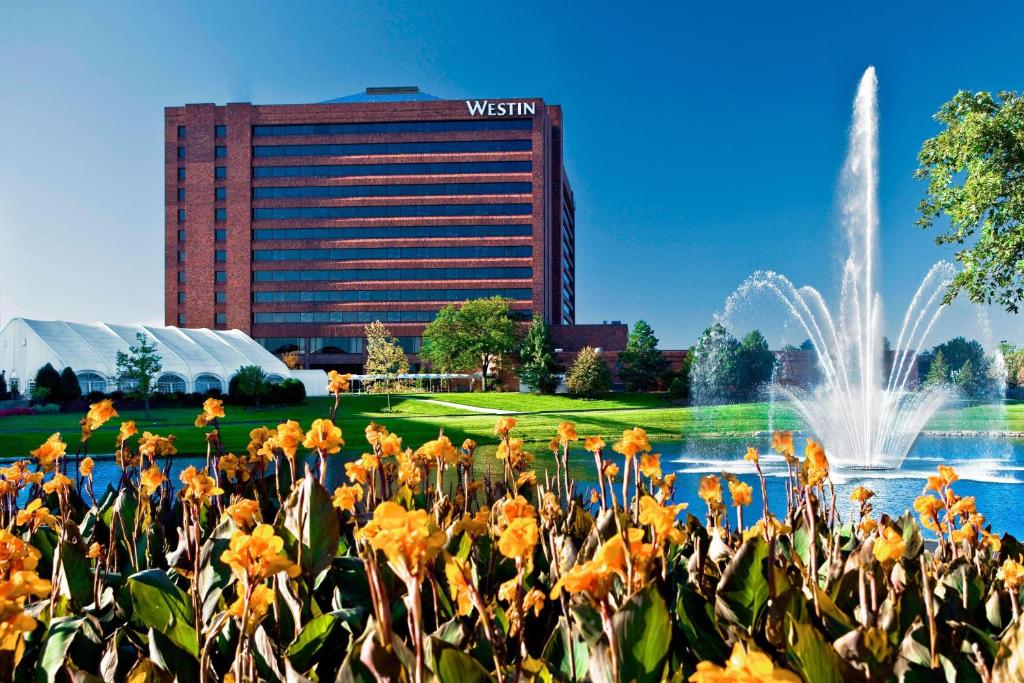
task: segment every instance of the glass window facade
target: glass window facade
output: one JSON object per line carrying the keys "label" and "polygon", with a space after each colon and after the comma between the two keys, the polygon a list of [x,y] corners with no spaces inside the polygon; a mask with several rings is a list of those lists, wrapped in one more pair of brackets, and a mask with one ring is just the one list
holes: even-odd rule
{"label": "glass window facade", "polygon": [[185,304],[186,302],[186,293],[184,292],[178,292],[178,303],[181,304]]}
{"label": "glass window facade", "polygon": [[353,268],[337,270],[328,269],[272,270],[258,270],[253,273],[254,281],[260,282],[333,281],[432,280],[485,280],[528,279],[532,278],[532,268],[526,267],[520,268],[512,267],[470,268],[392,268],[370,269]]}
{"label": "glass window facade", "polygon": [[187,126],[177,126],[177,135],[178,139],[185,139],[187,134]]}
{"label": "glass window facade", "polygon": [[533,119],[472,119],[470,120],[425,121],[376,122],[368,123],[302,124],[257,125],[253,127],[253,137],[280,136],[313,136],[355,134],[456,132],[467,131],[507,131],[511,130],[526,131],[533,130]]}
{"label": "glass window facade", "polygon": [[269,338],[256,338],[255,341],[276,355],[289,352],[305,352],[306,348],[306,337],[271,337]]}
{"label": "glass window facade", "polygon": [[178,221],[183,223],[186,219],[186,210],[184,209],[178,209],[177,215],[178,217]]}
{"label": "glass window facade", "polygon": [[253,303],[329,302],[371,302],[382,301],[393,302],[416,301],[461,301],[498,296],[515,300],[529,300],[532,296],[532,290],[528,288],[481,288],[477,289],[402,289],[356,290],[286,291],[258,291],[253,293]]}
{"label": "glass window facade", "polygon": [[215,190],[215,200],[226,200],[227,196],[227,191],[225,187],[216,187]]}
{"label": "glass window facade", "polygon": [[472,246],[450,247],[395,247],[373,248],[298,249],[253,250],[253,260],[258,261],[331,260],[355,260],[378,259],[398,260],[419,259],[488,258],[516,258],[533,256],[532,246]]}
{"label": "glass window facade", "polygon": [[435,216],[479,216],[502,215],[531,215],[533,207],[530,203],[502,203],[498,204],[452,204],[373,206],[305,207],[255,208],[252,215],[255,220],[282,220],[316,218],[412,217]]}
{"label": "glass window facade", "polygon": [[223,166],[216,166],[215,169],[215,179],[227,179],[227,168]]}
{"label": "glass window facade", "polygon": [[227,230],[219,228],[215,230],[215,241],[220,242],[226,241],[227,234]]}
{"label": "glass window facade", "polygon": [[442,162],[420,163],[368,164],[277,166],[260,166],[253,168],[253,178],[334,177],[383,176],[465,174],[502,173],[532,173],[532,161],[487,161],[485,162]]}
{"label": "glass window facade", "polygon": [[215,146],[215,158],[227,158],[227,146]]}
{"label": "glass window facade", "polygon": [[[377,321],[395,323],[420,322],[430,322],[436,318],[438,311],[281,311],[279,312],[258,312],[253,314],[253,322],[257,324],[328,324],[367,323]],[[510,317],[519,320],[528,320],[532,318],[532,312],[523,310],[510,310]]]}
{"label": "glass window facade", "polygon": [[528,138],[520,140],[478,140],[456,141],[363,143],[292,145],[258,145],[253,147],[253,156],[257,158],[289,156],[352,156],[375,155],[459,153],[531,151],[533,143]]}
{"label": "glass window facade", "polygon": [[186,238],[186,230],[177,230],[178,234],[178,241],[180,242],[184,242]]}
{"label": "glass window facade", "polygon": [[426,238],[532,236],[533,227],[530,223],[519,225],[448,225],[426,226],[392,226],[322,227],[269,229],[257,229],[253,231],[253,240],[260,241],[312,239],[323,240],[345,240],[391,238]]}
{"label": "glass window facade", "polygon": [[177,317],[179,327],[180,326],[184,326],[186,323],[186,315],[183,313],[179,313]]}
{"label": "glass window facade", "polygon": [[214,216],[215,220],[219,221],[223,221],[227,219],[227,215],[226,208],[215,208],[214,212]]}
{"label": "glass window facade", "polygon": [[340,353],[350,353],[357,354],[363,352],[365,342],[363,337],[313,337],[309,339],[309,348],[311,353],[323,354]]}
{"label": "glass window facade", "polygon": [[227,321],[226,313],[221,312],[217,312],[215,315],[215,323],[219,325],[225,325]]}
{"label": "glass window facade", "polygon": [[179,271],[178,274],[178,282],[181,283],[186,283],[186,273],[183,271]]}
{"label": "glass window facade", "polygon": [[180,263],[184,262],[186,258],[186,254],[185,251],[179,250],[177,255],[177,259],[179,263]]}
{"label": "glass window facade", "polygon": [[177,149],[177,159],[182,160],[186,159],[187,151],[185,147],[179,146]]}
{"label": "glass window facade", "polygon": [[215,125],[215,138],[221,138],[226,137],[227,133],[227,125]]}
{"label": "glass window facade", "polygon": [[372,185],[316,186],[282,187],[258,187],[253,189],[253,199],[322,198],[366,197],[389,196],[425,196],[470,195],[527,194],[532,193],[532,182],[498,182],[496,183],[445,183],[423,184]]}

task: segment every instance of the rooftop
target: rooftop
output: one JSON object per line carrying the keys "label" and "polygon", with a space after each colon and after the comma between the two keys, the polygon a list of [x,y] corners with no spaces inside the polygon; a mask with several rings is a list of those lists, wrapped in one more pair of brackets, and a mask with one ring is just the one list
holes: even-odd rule
{"label": "rooftop", "polygon": [[441,98],[423,92],[416,86],[396,86],[394,87],[369,87],[363,92],[324,101],[320,104],[347,103],[407,102],[440,100]]}

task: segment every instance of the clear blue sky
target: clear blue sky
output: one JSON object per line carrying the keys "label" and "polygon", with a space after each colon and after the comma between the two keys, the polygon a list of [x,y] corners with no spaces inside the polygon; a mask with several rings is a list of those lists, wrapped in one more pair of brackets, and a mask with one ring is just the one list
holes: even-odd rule
{"label": "clear blue sky", "polygon": [[[1024,26],[1024,5],[1018,2],[674,3],[659,10],[639,5],[579,4],[572,8],[534,4],[450,3],[324,4],[218,2],[214,3],[17,3],[4,8],[0,45],[0,315],[87,320],[162,322],[163,107],[191,102],[314,102],[359,91],[368,85],[414,84],[442,98],[539,96],[565,107],[567,167],[577,196],[578,321],[646,318],[668,348],[690,345],[732,289],[756,268],[776,268],[798,282],[826,286],[833,280],[833,191],[844,154],[851,101],[861,71],[874,63],[880,78],[881,142],[882,278],[891,325],[930,264],[943,256],[929,234],[913,226],[922,186],[911,178],[920,141],[938,131],[930,116],[959,89],[1024,89],[1024,54],[1010,27]],[[994,336],[1024,342],[1024,318],[992,312]]]}

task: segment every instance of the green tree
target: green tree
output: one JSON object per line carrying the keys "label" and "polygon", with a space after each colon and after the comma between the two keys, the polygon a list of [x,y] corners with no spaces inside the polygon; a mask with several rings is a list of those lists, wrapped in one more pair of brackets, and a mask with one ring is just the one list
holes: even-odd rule
{"label": "green tree", "polygon": [[382,375],[385,379],[372,382],[369,387],[371,391],[384,392],[387,396],[387,410],[391,412],[391,394],[401,383],[396,384],[395,375],[405,374],[409,372],[409,365],[407,357],[397,338],[393,336],[385,325],[378,320],[364,327],[366,339],[366,361],[364,367],[365,373],[369,375]]}
{"label": "green tree", "polygon": [[55,398],[58,402],[65,405],[72,401],[79,399],[82,395],[81,387],[77,377],[73,369],[68,366],[61,371],[59,384]]}
{"label": "green tree", "polygon": [[721,324],[716,322],[704,331],[693,351],[693,360],[690,373],[690,387],[692,400],[699,404],[711,404],[737,401],[741,395],[740,386],[740,344]]}
{"label": "green tree", "polygon": [[919,165],[914,177],[928,182],[927,192],[919,207],[921,216],[917,223],[924,228],[934,227],[941,216],[948,218],[948,227],[936,237],[936,244],[968,245],[954,255],[963,267],[952,281],[945,298],[946,304],[963,291],[975,303],[995,303],[1016,314],[1024,297],[1024,181],[1024,96],[1012,91],[997,93],[959,91],[934,117],[944,128],[938,135],[925,141],[918,155]]}
{"label": "green tree", "polygon": [[1019,347],[1005,341],[1000,344],[1000,352],[1002,355],[1006,373],[1006,384],[1008,389],[1018,389],[1024,385],[1024,347]]}
{"label": "green tree", "polygon": [[521,382],[531,387],[533,391],[543,394],[552,394],[556,391],[559,381],[556,374],[559,369],[555,357],[549,329],[546,323],[540,318],[535,318],[529,327],[520,344],[519,351],[519,358],[520,364],[517,371],[517,375]]}
{"label": "green tree", "polygon": [[4,400],[8,398],[8,391],[5,371],[0,370],[0,400]]}
{"label": "green tree", "polygon": [[924,383],[927,386],[946,384],[950,382],[950,368],[946,362],[942,350],[938,350],[931,362]]}
{"label": "green tree", "polygon": [[737,365],[737,398],[748,400],[755,398],[760,388],[770,382],[775,364],[775,357],[762,333],[754,329],[739,342]]}
{"label": "green tree", "polygon": [[517,346],[517,323],[510,318],[508,300],[498,297],[466,301],[459,306],[447,305],[439,311],[435,320],[428,324],[423,333],[423,348],[419,355],[440,372],[461,372],[479,368],[482,376],[482,388],[485,392],[489,368],[501,355],[513,352]]}
{"label": "green tree", "polygon": [[611,385],[611,375],[607,364],[597,349],[588,346],[580,350],[566,374],[566,385],[571,394],[584,397],[592,397],[609,392]]}
{"label": "green tree", "polygon": [[658,340],[649,324],[641,319],[636,322],[628,337],[626,348],[618,356],[619,374],[628,391],[646,391],[654,389],[662,382],[668,369],[668,363],[658,348]]}
{"label": "green tree", "polygon": [[265,371],[259,365],[247,365],[239,368],[231,382],[239,396],[256,406],[260,406],[263,397],[270,393],[271,388]]}
{"label": "green tree", "polygon": [[[60,393],[60,373],[49,363],[47,363],[36,372],[32,395],[40,403],[47,400],[54,401],[58,401]],[[35,390],[45,389],[47,394],[43,395]],[[40,394],[43,398],[37,398]]]}
{"label": "green tree", "polygon": [[118,351],[116,357],[117,379],[119,384],[124,383],[131,387],[143,399],[147,418],[150,418],[150,398],[153,392],[155,378],[162,369],[161,358],[157,352],[157,347],[148,341],[148,336],[141,332],[136,334],[138,345],[129,347],[129,352]]}

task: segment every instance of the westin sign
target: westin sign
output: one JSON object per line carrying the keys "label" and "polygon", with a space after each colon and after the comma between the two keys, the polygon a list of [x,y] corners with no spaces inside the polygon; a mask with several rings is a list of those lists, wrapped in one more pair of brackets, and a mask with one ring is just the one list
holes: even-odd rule
{"label": "westin sign", "polygon": [[487,100],[473,100],[465,102],[471,116],[493,116],[497,117],[510,116],[531,116],[535,114],[535,103],[531,102],[512,101],[510,102],[495,102]]}

